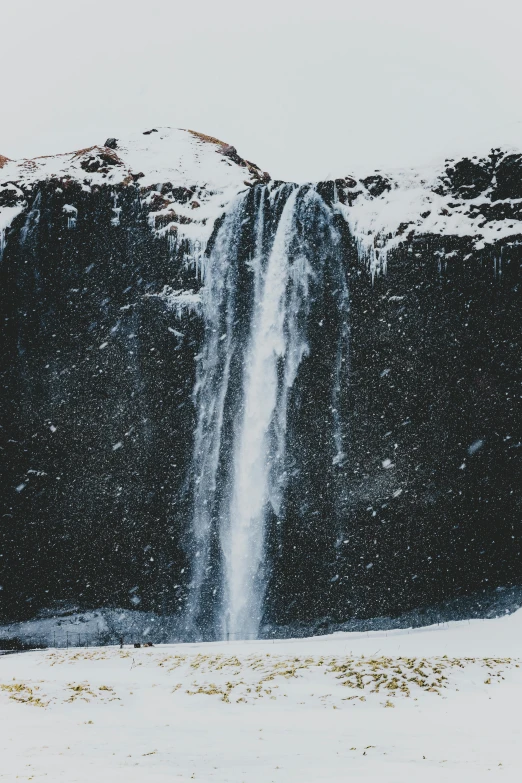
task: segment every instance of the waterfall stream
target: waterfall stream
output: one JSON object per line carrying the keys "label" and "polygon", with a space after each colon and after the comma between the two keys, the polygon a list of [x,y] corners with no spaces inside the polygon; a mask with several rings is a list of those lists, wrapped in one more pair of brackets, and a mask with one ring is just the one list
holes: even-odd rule
{"label": "waterfall stream", "polygon": [[[326,246],[335,248],[338,242],[329,208],[313,186],[285,185],[273,190],[260,186],[254,194],[243,194],[233,203],[217,233],[208,261],[202,297],[205,328],[204,344],[198,359],[198,371],[194,397],[198,413],[194,455],[193,563],[190,601],[188,605],[188,624],[196,635],[206,628],[206,633],[219,638],[257,638],[262,620],[269,565],[266,558],[267,517],[275,519],[278,526],[283,520],[286,480],[287,425],[291,393],[302,363],[309,353],[310,284],[320,285],[323,249],[316,247],[317,232],[307,231],[308,222],[320,219]],[[341,451],[337,411],[332,404],[332,452],[334,456]]]}

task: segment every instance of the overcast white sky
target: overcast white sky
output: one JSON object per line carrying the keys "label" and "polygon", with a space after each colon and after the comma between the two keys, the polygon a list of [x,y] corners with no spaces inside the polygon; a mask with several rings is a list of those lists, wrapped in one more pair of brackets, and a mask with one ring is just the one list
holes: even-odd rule
{"label": "overcast white sky", "polygon": [[0,0],[0,152],[10,157],[26,157],[64,151],[103,142],[106,138],[159,125],[192,128],[221,138],[277,178],[304,180],[344,175],[352,170],[419,164],[451,154],[509,143],[522,144],[522,0],[240,0],[25,0]]}

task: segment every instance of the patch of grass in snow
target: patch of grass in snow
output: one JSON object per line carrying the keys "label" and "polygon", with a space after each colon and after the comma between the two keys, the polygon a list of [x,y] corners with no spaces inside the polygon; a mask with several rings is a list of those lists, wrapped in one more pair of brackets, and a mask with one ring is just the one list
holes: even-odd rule
{"label": "patch of grass in snow", "polygon": [[0,691],[9,692],[10,694],[9,698],[17,702],[39,707],[45,707],[51,702],[45,701],[41,698],[42,694],[35,694],[34,691],[40,691],[40,686],[36,685],[30,686],[24,683],[16,683],[4,684],[0,683]]}
{"label": "patch of grass in snow", "polygon": [[[414,696],[422,691],[441,696],[443,691],[451,688],[454,671],[472,667],[486,669],[481,681],[488,686],[504,680],[503,671],[520,665],[511,658],[389,657],[318,656],[292,657],[269,654],[252,654],[243,656],[219,654],[167,654],[163,651],[151,650],[130,651],[105,648],[104,649],[52,652],[45,657],[50,666],[83,664],[90,662],[120,659],[126,667],[130,658],[130,668],[162,669],[165,677],[176,671],[177,684],[167,683],[171,694],[217,696],[225,703],[251,704],[263,698],[280,699],[289,696],[284,691],[295,683],[300,689],[321,672],[324,676],[324,691],[315,696],[325,707],[332,698],[344,702],[365,702],[368,697],[386,696],[385,707],[393,706],[391,699]],[[85,680],[79,683],[71,682],[64,686],[63,702],[70,703],[78,700],[104,702],[120,700],[110,685],[92,686]],[[0,686],[1,690],[9,692],[13,700],[45,706],[50,702],[43,702],[39,694],[33,693],[39,686],[17,683]],[[343,697],[337,685],[354,690],[354,695]],[[61,701],[60,696],[52,701]]]}

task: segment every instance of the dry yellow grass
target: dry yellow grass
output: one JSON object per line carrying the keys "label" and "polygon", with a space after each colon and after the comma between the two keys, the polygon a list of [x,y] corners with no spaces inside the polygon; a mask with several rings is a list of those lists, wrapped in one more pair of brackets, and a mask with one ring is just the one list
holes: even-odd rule
{"label": "dry yellow grass", "polygon": [[[131,667],[160,668],[166,673],[175,673],[181,681],[168,683],[171,694],[181,691],[190,696],[217,696],[226,703],[253,703],[260,699],[280,699],[288,696],[286,691],[292,682],[308,676],[312,670],[324,672],[324,695],[316,694],[324,704],[333,694],[332,685],[337,681],[346,695],[338,694],[339,702],[365,702],[368,698],[383,697],[382,706],[393,707],[402,698],[416,697],[423,691],[440,697],[448,690],[459,690],[452,676],[456,669],[464,669],[470,666],[481,667],[486,677],[480,678],[489,686],[502,682],[506,671],[521,664],[516,660],[508,658],[399,657],[316,656],[281,656],[268,653],[243,656],[220,654],[206,654],[186,655],[152,651],[135,659],[129,650],[113,650],[109,648],[77,651],[55,651],[46,656],[47,664],[75,666],[78,662],[133,658]],[[113,687],[106,685],[92,686],[85,680],[81,682],[68,682],[51,700],[36,683],[13,682],[0,685],[0,692],[5,691],[12,700],[37,706],[47,706],[52,702],[71,703],[77,700],[102,702],[121,701]]]}
{"label": "dry yellow grass", "polygon": [[204,141],[225,147],[230,146],[226,143],[214,137],[196,131],[189,129],[185,129],[190,133],[201,140]]}

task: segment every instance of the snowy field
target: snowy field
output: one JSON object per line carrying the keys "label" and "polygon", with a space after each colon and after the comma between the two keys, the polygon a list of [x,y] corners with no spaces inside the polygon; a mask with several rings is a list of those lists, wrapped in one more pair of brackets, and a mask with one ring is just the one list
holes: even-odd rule
{"label": "snowy field", "polygon": [[202,783],[307,783],[360,780],[391,783],[458,781],[522,781],[521,725],[522,683],[522,613],[497,619],[468,621],[416,630],[344,634],[300,640],[167,645],[150,648],[97,648],[32,652],[0,656],[0,781],[46,780],[50,782],[159,783],[196,780]]}

